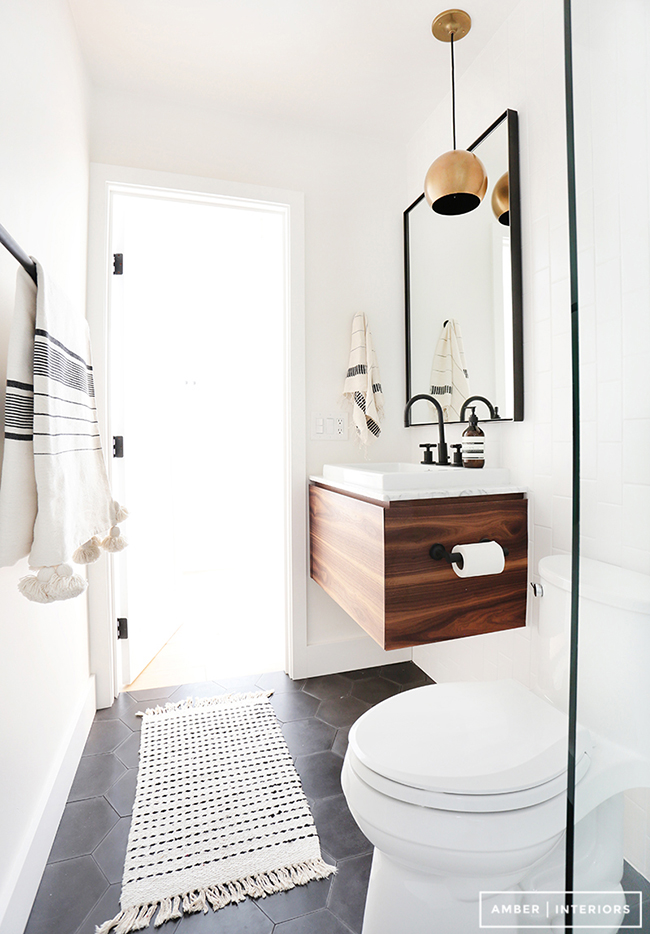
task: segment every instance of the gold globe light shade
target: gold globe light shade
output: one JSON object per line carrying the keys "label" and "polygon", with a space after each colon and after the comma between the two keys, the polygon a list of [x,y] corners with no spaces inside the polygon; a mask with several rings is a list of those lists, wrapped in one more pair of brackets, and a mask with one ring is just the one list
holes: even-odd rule
{"label": "gold globe light shade", "polygon": [[495,185],[492,196],[492,210],[499,223],[505,226],[509,226],[509,175],[507,171],[499,179]]}
{"label": "gold globe light shade", "polygon": [[436,213],[444,215],[457,215],[466,213],[478,207],[486,193],[488,181],[484,166],[475,154],[462,150],[452,150],[438,157],[431,165],[425,178],[424,191],[427,202]]}

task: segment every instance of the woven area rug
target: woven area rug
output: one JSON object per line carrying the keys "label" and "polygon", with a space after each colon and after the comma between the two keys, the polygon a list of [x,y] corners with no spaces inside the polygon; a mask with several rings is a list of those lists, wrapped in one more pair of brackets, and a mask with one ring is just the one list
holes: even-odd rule
{"label": "woven area rug", "polygon": [[323,861],[313,818],[267,692],[222,696],[147,710],[143,715],[139,771],[122,885],[120,914],[97,929],[97,934],[121,934],[146,928],[156,914],[155,927],[190,912],[214,910],[249,897],[258,898],[331,875],[336,870]]}

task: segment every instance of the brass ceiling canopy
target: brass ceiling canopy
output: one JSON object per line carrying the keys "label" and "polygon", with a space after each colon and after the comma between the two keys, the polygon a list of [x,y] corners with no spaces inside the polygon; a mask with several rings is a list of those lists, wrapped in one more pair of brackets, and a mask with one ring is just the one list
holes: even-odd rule
{"label": "brass ceiling canopy", "polygon": [[492,196],[492,210],[499,223],[505,226],[509,226],[509,175],[507,171],[499,179],[495,185]]}
{"label": "brass ceiling canopy", "polygon": [[471,18],[465,11],[453,9],[439,14],[432,23],[431,30],[435,38],[444,42],[450,42],[453,35],[455,41],[462,39],[471,30]]}
{"label": "brass ceiling canopy", "polygon": [[435,18],[431,27],[434,37],[451,45],[452,123],[453,150],[442,155],[432,163],[425,178],[424,191],[427,202],[436,213],[449,216],[467,213],[479,205],[487,190],[487,176],[481,162],[473,153],[456,149],[455,88],[454,55],[454,42],[464,37],[471,29],[471,18],[466,12],[456,9],[444,11]]}

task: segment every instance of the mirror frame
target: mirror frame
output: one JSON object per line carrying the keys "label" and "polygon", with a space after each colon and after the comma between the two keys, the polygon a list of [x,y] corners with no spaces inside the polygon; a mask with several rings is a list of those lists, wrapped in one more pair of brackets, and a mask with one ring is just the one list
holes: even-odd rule
{"label": "mirror frame", "polygon": [[[511,269],[513,341],[513,370],[514,410],[512,418],[504,418],[499,421],[524,421],[523,338],[523,296],[520,181],[518,115],[516,111],[508,109],[487,128],[467,149],[471,152],[494,130],[505,120],[507,124],[508,138],[508,159],[510,214]],[[406,403],[412,397],[411,378],[411,332],[409,218],[410,212],[425,198],[423,193],[403,212],[405,310],[406,358]],[[437,424],[432,421],[410,423],[408,427]],[[460,422],[447,422],[444,424],[460,424]]]}

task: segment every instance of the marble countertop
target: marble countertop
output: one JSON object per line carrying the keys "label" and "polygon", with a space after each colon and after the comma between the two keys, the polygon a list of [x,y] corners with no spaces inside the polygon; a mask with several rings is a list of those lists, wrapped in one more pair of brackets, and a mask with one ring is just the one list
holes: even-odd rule
{"label": "marble countertop", "polygon": [[395,501],[418,500],[425,499],[507,494],[528,492],[528,488],[523,486],[511,485],[496,487],[492,486],[481,487],[478,477],[468,478],[468,487],[463,489],[424,489],[386,490],[336,481],[315,475],[308,477],[310,481],[319,483],[343,493],[348,493],[381,503],[387,503]]}

